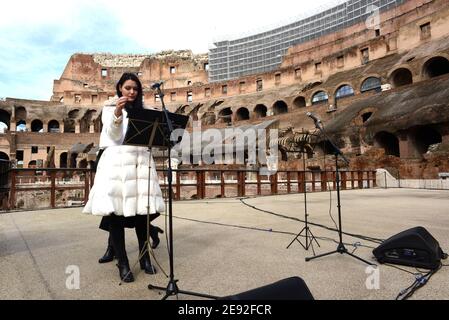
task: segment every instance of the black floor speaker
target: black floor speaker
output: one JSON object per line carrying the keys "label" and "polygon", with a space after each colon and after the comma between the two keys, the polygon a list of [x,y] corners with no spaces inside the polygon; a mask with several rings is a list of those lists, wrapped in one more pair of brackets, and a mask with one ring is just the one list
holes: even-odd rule
{"label": "black floor speaker", "polygon": [[379,263],[389,263],[434,270],[439,267],[441,263],[441,259],[445,259],[447,256],[442,250],[437,240],[423,227],[415,227],[393,236],[386,240],[379,246],[373,250],[373,254]]}
{"label": "black floor speaker", "polygon": [[314,300],[314,299],[309,289],[305,283],[301,278],[297,277],[290,277],[268,285],[244,292],[237,294],[220,298],[220,300]]}

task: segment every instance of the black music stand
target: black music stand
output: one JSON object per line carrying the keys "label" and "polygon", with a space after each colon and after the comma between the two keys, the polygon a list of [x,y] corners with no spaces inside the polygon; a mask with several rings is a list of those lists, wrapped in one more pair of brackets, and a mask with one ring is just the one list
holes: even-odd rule
{"label": "black music stand", "polygon": [[[151,149],[153,147],[168,148],[168,156],[169,154],[167,176],[168,180],[169,234],[169,261],[170,269],[169,282],[167,287],[160,287],[149,284],[147,289],[154,290],[165,290],[166,294],[161,300],[165,300],[169,297],[180,293],[195,296],[212,299],[217,299],[217,297],[204,294],[180,290],[177,285],[178,280],[174,280],[174,264],[173,241],[173,215],[172,206],[173,200],[172,181],[171,150],[174,144],[171,140],[171,135],[175,129],[185,129],[189,119],[187,116],[171,113],[170,114],[163,103],[163,111],[145,109],[135,110],[131,109],[128,113],[129,122],[124,142],[124,145],[145,146]],[[163,99],[162,94],[160,94],[161,100]],[[148,210],[150,209],[148,204]]]}
{"label": "black music stand", "polygon": [[[296,241],[300,243],[303,248],[307,251],[311,246],[314,256],[315,252],[313,246],[313,241],[315,241],[319,248],[320,246],[316,238],[310,229],[308,225],[308,217],[309,215],[307,209],[307,191],[306,168],[306,163],[305,158],[307,154],[307,146],[311,145],[307,143],[309,138],[309,134],[310,133],[306,132],[300,141],[299,147],[302,155],[303,168],[304,172],[303,179],[303,184],[304,206],[305,226],[296,236],[290,243],[287,247],[288,250],[292,244]],[[305,245],[298,239],[305,231]],[[310,241],[308,240],[310,236]]]}

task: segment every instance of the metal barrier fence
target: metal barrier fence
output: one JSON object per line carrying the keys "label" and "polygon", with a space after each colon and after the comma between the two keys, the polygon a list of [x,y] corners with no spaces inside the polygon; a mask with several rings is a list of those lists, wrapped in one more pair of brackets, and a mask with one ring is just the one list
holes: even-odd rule
{"label": "metal barrier fence", "polygon": [[[327,171],[279,171],[270,176],[262,175],[256,170],[234,170],[183,169],[174,171],[173,186],[174,200],[225,198],[230,197],[259,196],[304,193],[304,186],[308,192],[315,192],[331,190],[336,190],[335,172]],[[84,205],[88,199],[88,195],[94,181],[94,172],[89,169],[10,169],[9,209],[23,209],[52,208]],[[376,187],[376,171],[341,171],[341,190],[372,188]],[[168,185],[164,170],[159,172],[161,187],[166,196]]]}

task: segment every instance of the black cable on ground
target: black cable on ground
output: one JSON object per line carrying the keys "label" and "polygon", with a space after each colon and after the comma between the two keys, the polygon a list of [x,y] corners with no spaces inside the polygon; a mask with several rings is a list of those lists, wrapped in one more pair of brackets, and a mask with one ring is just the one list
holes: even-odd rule
{"label": "black cable on ground", "polygon": [[[280,214],[270,211],[261,209],[251,205],[245,202],[243,198],[239,200],[245,205],[255,210],[279,217],[292,220],[298,221],[304,223],[306,222],[303,220],[289,216],[284,215]],[[341,233],[349,236],[378,244],[380,244],[385,240],[362,235],[355,234],[344,232]],[[330,231],[339,232],[337,227],[337,229],[336,229],[323,225],[311,222],[307,222],[310,224],[314,226],[322,228]]]}

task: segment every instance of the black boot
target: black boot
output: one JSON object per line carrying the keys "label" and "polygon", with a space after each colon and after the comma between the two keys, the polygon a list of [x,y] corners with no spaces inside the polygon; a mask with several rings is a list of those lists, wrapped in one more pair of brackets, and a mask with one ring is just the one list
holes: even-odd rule
{"label": "black boot", "polygon": [[113,248],[111,235],[109,235],[108,244],[108,246],[105,253],[102,258],[100,258],[98,262],[101,264],[106,263],[113,261],[115,257],[114,250]]}
{"label": "black boot", "polygon": [[145,253],[140,260],[140,264],[141,270],[143,270],[148,274],[155,274],[157,273],[156,269],[151,263],[150,257],[148,252],[145,252]]}
{"label": "black boot", "polygon": [[115,266],[117,266],[119,270],[119,274],[120,278],[123,282],[129,283],[134,281],[134,278],[129,266],[129,262],[127,261],[119,261],[119,263]]}
{"label": "black boot", "polygon": [[118,259],[118,263],[117,266],[119,270],[119,275],[121,280],[126,283],[133,282],[134,278],[132,273],[130,269],[125,247],[125,237],[123,220],[121,218],[114,215],[111,215],[110,233],[114,250],[115,253]]}
{"label": "black boot", "polygon": [[154,249],[159,245],[160,241],[158,234],[160,233],[163,234],[164,232],[163,230],[156,226],[150,225],[150,236],[152,240],[151,248]]}

